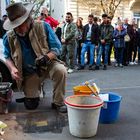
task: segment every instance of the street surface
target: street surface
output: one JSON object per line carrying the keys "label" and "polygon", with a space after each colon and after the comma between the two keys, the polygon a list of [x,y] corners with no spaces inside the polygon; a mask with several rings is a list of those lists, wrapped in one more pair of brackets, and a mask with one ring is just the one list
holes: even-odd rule
{"label": "street surface", "polygon": [[[80,84],[84,83],[86,81],[95,81],[100,88],[102,93],[113,92],[117,93],[122,96],[122,99],[120,109],[119,117],[118,121],[112,124],[99,124],[97,135],[88,139],[95,140],[139,140],[140,138],[140,79],[140,66],[130,66],[121,68],[112,66],[108,66],[108,70],[91,71],[87,70],[77,71],[71,74],[68,74],[66,87],[66,97],[73,94],[73,87]],[[67,114],[60,114],[54,110],[51,109],[52,85],[48,79],[45,83],[45,89],[44,87],[46,93],[45,98],[41,99],[40,105],[38,109],[34,111],[25,110],[24,105],[15,103],[15,98],[21,97],[21,94],[17,93],[14,94],[13,101],[9,108],[9,114],[4,115],[0,115],[0,121],[4,122],[9,126],[5,130],[5,134],[2,136],[0,136],[0,140],[2,138],[5,140],[79,140],[79,138],[74,137],[69,133],[68,120]]]}

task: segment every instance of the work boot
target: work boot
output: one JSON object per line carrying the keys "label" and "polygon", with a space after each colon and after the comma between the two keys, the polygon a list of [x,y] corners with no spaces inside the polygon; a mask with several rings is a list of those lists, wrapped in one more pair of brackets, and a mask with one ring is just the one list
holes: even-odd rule
{"label": "work boot", "polygon": [[67,113],[67,109],[66,105],[57,105],[54,103],[52,103],[52,109],[54,109],[61,113]]}

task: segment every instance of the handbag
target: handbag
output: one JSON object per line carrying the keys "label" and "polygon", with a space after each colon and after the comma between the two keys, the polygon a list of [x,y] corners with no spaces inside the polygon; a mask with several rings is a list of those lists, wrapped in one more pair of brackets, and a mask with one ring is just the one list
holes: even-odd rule
{"label": "handbag", "polygon": [[127,33],[124,37],[124,41],[127,42],[131,41],[130,40],[130,37]]}

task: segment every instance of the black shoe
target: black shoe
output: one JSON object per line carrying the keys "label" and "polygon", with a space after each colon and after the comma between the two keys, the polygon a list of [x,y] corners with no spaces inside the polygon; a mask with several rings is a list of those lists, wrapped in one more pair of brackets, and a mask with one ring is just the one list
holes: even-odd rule
{"label": "black shoe", "polygon": [[123,66],[128,66],[128,64],[127,63],[123,63]]}
{"label": "black shoe", "polygon": [[88,69],[91,70],[93,70],[92,65],[90,65]]}
{"label": "black shoe", "polygon": [[84,68],[84,66],[79,66],[77,70],[83,70]]}
{"label": "black shoe", "polygon": [[61,113],[67,113],[67,109],[66,105],[60,105],[62,106],[57,105],[54,103],[52,103],[52,109],[54,109]]}
{"label": "black shoe", "polygon": [[104,64],[103,70],[107,70],[107,66],[105,65]]}
{"label": "black shoe", "polygon": [[26,109],[30,110],[34,110],[38,107],[39,103],[39,99],[40,101],[39,97],[33,98],[27,98],[25,97],[24,101],[24,105]]}
{"label": "black shoe", "polygon": [[95,66],[95,70],[99,70],[100,69],[99,66]]}

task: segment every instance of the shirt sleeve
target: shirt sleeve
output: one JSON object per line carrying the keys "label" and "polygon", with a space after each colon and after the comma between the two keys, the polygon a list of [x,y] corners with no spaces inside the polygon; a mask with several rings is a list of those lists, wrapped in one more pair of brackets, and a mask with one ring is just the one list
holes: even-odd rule
{"label": "shirt sleeve", "polygon": [[3,48],[4,58],[7,59],[11,58],[11,51],[9,46],[7,34],[5,34],[3,38]]}
{"label": "shirt sleeve", "polygon": [[61,54],[62,48],[61,44],[58,38],[53,30],[50,26],[50,25],[45,22],[44,21],[45,32],[46,30],[48,44],[49,48],[52,52],[58,56]]}

